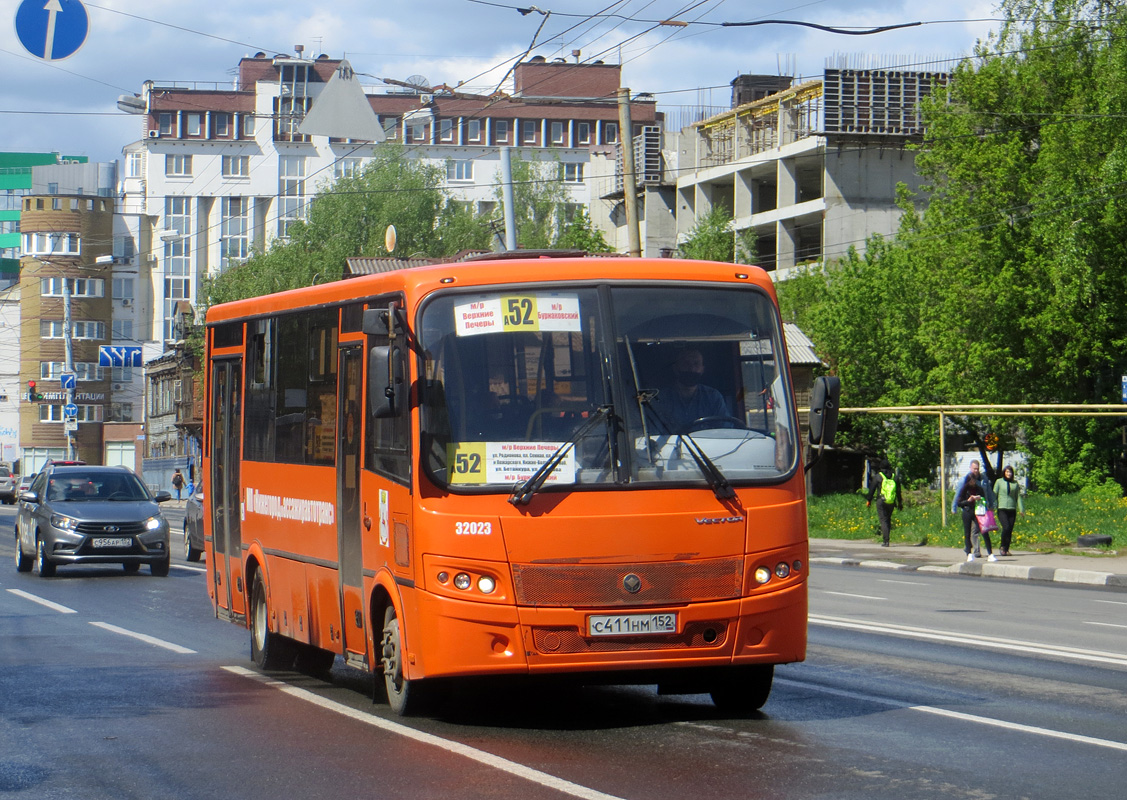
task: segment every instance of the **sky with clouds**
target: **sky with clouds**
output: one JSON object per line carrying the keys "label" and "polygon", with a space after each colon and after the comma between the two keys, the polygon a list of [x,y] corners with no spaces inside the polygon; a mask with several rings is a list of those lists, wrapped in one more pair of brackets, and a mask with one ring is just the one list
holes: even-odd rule
{"label": "sky with clouds", "polygon": [[[118,159],[123,146],[141,137],[141,119],[117,111],[117,96],[139,92],[144,80],[231,84],[240,58],[259,52],[292,54],[299,43],[307,56],[347,57],[365,85],[376,86],[383,77],[401,80],[421,74],[432,84],[464,85],[465,90],[492,92],[515,59],[525,54],[568,59],[597,60],[623,64],[623,86],[655,94],[660,108],[729,105],[731,79],[744,72],[818,77],[830,59],[848,66],[936,68],[928,63],[969,54],[976,42],[998,28],[996,3],[991,0],[949,0],[941,5],[905,0],[537,0],[540,5],[494,0],[336,0],[330,3],[253,0],[220,3],[209,0],[102,0],[84,3],[90,28],[84,44],[69,59],[47,62],[28,54],[16,33],[17,12],[28,2],[46,7],[56,0],[0,0],[0,151],[60,152],[101,161]],[[717,23],[787,20],[855,30],[918,22],[926,24],[869,35],[845,35],[797,25],[722,26]],[[683,27],[655,24],[666,19],[691,23]],[[77,0],[61,0],[64,14]]]}

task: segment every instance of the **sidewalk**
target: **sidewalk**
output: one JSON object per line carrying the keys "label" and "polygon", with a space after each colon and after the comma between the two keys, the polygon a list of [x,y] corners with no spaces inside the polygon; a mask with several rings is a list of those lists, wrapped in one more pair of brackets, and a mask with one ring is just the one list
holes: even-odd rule
{"label": "sidewalk", "polygon": [[1127,587],[1127,554],[1109,555],[1080,555],[1012,550],[1009,557],[999,557],[997,562],[987,562],[984,556],[968,564],[963,550],[947,547],[894,544],[887,548],[872,540],[810,539],[810,560],[812,564],[824,564],[927,573],[936,573],[1057,582],[1062,583],[1103,586]]}

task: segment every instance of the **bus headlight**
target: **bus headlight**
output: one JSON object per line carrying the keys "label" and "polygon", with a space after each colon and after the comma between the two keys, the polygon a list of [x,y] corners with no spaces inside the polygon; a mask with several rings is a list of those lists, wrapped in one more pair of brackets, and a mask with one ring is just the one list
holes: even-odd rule
{"label": "bus headlight", "polygon": [[790,573],[790,566],[785,562],[779,562],[775,568],[775,575],[781,579],[786,578]]}
{"label": "bus headlight", "polygon": [[470,588],[471,582],[470,576],[467,573],[461,572],[454,576],[454,586],[461,590],[466,590]]}
{"label": "bus headlight", "polygon": [[760,566],[755,571],[754,576],[757,583],[761,585],[768,583],[771,578],[772,573],[768,567]]}
{"label": "bus headlight", "polygon": [[484,575],[478,578],[477,587],[483,594],[489,594],[493,592],[496,587],[496,582],[492,577]]}

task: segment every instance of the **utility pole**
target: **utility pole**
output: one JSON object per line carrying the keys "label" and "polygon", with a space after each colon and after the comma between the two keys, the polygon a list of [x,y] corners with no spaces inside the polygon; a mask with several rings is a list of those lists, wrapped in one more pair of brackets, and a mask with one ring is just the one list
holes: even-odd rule
{"label": "utility pole", "polygon": [[628,256],[641,257],[642,253],[637,198],[637,187],[633,137],[633,129],[630,105],[630,92],[628,88],[620,87],[617,92],[620,126],[620,145],[623,155],[623,186],[629,243]]}
{"label": "utility pole", "polygon": [[[62,289],[64,308],[65,373],[69,375],[74,374],[74,367],[72,333],[72,303],[70,287],[70,279],[64,271],[62,277]],[[74,432],[70,428],[64,411],[63,417],[67,443],[67,460],[75,460]],[[66,406],[74,404],[75,394],[74,384],[68,384],[66,391]]]}

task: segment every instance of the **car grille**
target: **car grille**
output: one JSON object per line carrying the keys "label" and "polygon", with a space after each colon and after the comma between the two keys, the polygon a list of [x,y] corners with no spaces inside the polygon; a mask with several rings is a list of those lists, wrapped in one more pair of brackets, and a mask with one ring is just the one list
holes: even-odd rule
{"label": "car grille", "polygon": [[[737,598],[741,595],[743,576],[743,558],[727,558],[701,561],[621,565],[541,565],[513,564],[513,572],[517,604],[544,607],[634,607],[701,602]],[[640,589],[632,594],[624,588],[624,578],[631,573],[640,579]]]}
{"label": "car grille", "polygon": [[79,524],[76,529],[77,533],[85,535],[118,536],[128,536],[140,534],[146,530],[143,522],[114,523],[110,522],[85,522]]}

